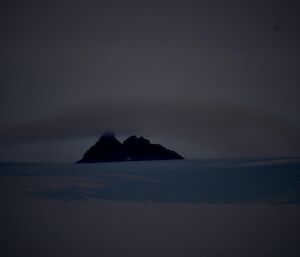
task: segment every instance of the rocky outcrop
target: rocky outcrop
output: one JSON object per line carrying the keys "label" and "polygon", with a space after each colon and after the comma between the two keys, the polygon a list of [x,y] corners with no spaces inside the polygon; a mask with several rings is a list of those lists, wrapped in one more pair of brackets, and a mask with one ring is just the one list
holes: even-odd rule
{"label": "rocky outcrop", "polygon": [[124,141],[123,145],[126,151],[128,157],[130,161],[151,160],[164,160],[179,159],[183,159],[183,157],[178,154],[177,153],[166,148],[158,144],[151,144],[150,141],[142,137],[137,138],[136,136],[131,136]]}
{"label": "rocky outcrop", "polygon": [[100,138],[91,148],[87,150],[83,157],[78,163],[83,163],[104,162],[108,162],[125,161],[127,160],[127,156],[123,146],[122,143],[117,140],[114,134],[110,132],[105,132]]}
{"label": "rocky outcrop", "polygon": [[168,149],[158,144],[151,144],[150,141],[142,137],[131,136],[124,141],[123,144],[117,140],[114,134],[110,132],[105,132],[100,138],[84,155],[82,159],[77,162],[80,163],[108,162],[131,161],[156,160],[164,160],[181,159],[185,159],[175,152]]}

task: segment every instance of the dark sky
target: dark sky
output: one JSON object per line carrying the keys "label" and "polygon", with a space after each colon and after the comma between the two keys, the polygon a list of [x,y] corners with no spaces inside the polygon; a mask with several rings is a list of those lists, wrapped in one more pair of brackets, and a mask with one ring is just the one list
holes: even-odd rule
{"label": "dark sky", "polygon": [[16,1],[1,1],[0,12],[0,65],[1,69],[0,84],[0,161],[75,161],[107,129],[113,130],[121,140],[132,134],[142,135],[177,151],[187,158],[244,157],[261,156],[300,156],[300,71],[300,4],[296,1],[264,1],[260,0],[244,1],[128,1],[124,0],[114,1]]}

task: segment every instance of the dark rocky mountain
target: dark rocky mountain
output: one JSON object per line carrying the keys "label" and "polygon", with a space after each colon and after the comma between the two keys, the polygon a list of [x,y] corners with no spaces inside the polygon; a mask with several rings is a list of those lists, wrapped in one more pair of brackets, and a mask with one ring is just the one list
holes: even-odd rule
{"label": "dark rocky mountain", "polygon": [[78,163],[83,163],[102,162],[127,161],[127,156],[123,146],[121,142],[118,141],[113,133],[109,132],[105,132],[96,143],[96,144],[91,147],[91,148],[87,150],[83,157]]}
{"label": "dark rocky mountain", "polygon": [[181,159],[185,159],[175,152],[168,149],[158,144],[151,144],[150,141],[142,137],[131,136],[124,141],[123,144],[117,140],[114,134],[110,132],[105,132],[100,138],[84,155],[82,159],[77,162],[80,163],[108,162],[127,161],[131,161],[154,160],[164,160]]}
{"label": "dark rocky mountain", "polygon": [[166,148],[158,144],[151,144],[150,141],[142,137],[137,138],[136,136],[132,136],[128,138],[122,143],[125,148],[128,157],[130,161],[149,160],[162,160],[179,159],[183,159],[183,157],[178,154],[177,153]]}

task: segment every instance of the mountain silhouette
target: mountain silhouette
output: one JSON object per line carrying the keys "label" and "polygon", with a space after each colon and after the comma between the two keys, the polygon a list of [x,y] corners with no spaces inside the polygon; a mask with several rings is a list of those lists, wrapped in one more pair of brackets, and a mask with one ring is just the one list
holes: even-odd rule
{"label": "mountain silhouette", "polygon": [[111,132],[105,132],[95,144],[87,150],[82,159],[77,162],[78,163],[110,162],[131,161],[156,160],[164,160],[181,159],[185,159],[175,152],[168,149],[158,144],[151,144],[149,140],[143,137],[131,136],[122,143],[116,139],[115,135]]}

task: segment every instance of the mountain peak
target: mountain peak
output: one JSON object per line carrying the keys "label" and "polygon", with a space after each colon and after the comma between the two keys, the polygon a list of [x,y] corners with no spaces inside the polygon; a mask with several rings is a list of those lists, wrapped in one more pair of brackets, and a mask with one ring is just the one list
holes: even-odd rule
{"label": "mountain peak", "polygon": [[147,139],[143,137],[138,137],[134,135],[129,137],[122,143],[116,139],[115,135],[110,131],[106,131],[100,138],[96,144],[91,147],[84,155],[82,159],[78,163],[104,162],[125,161],[129,160],[133,161],[152,160],[164,160],[181,159],[185,159],[175,152],[168,149],[158,144],[153,144]]}

